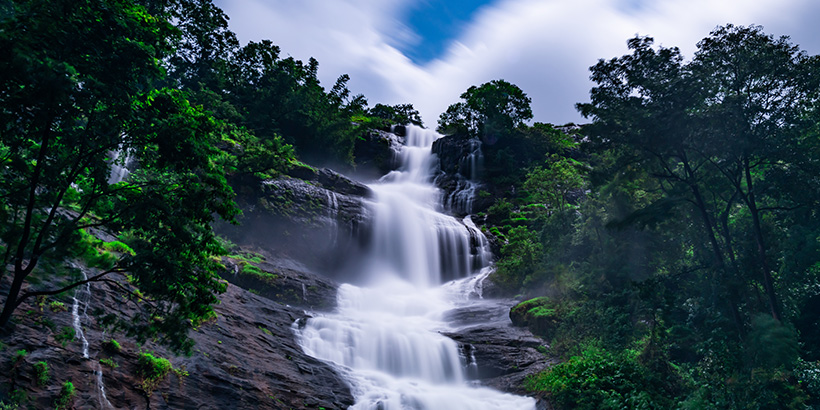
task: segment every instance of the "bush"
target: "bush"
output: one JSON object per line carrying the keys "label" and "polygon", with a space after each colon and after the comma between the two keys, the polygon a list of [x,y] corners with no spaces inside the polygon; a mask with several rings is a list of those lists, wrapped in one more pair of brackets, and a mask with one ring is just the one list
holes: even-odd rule
{"label": "bush", "polygon": [[173,368],[169,360],[161,357],[155,357],[149,353],[141,353],[138,355],[137,368],[137,373],[143,380],[140,386],[148,395],[165,379]]}
{"label": "bush", "polygon": [[110,339],[110,340],[103,342],[102,346],[104,350],[110,353],[119,353],[121,350],[121,345],[114,339]]}
{"label": "bush", "polygon": [[101,358],[99,361],[101,364],[111,368],[117,368],[118,366],[118,364],[113,360],[109,358]]}
{"label": "bush", "polygon": [[71,381],[66,381],[63,385],[61,390],[55,402],[56,410],[65,410],[73,407],[73,400],[76,393],[75,389]]}
{"label": "bush", "polygon": [[51,301],[49,305],[50,310],[55,313],[63,312],[68,310],[64,303],[57,301]]}
{"label": "bush", "polygon": [[44,386],[48,383],[49,379],[49,373],[48,364],[44,361],[39,361],[33,365],[35,377],[36,384],[39,386]]}
{"label": "bush", "polygon": [[543,337],[549,336],[552,330],[556,328],[559,323],[555,308],[548,297],[538,297],[520,303],[511,309],[510,313],[510,317],[514,325],[519,326],[527,326],[533,333]]}
{"label": "bush", "polygon": [[638,352],[631,350],[626,350],[616,354],[610,352],[593,344],[586,344],[580,355],[571,357],[568,361],[557,365],[544,372],[528,377],[525,383],[527,389],[534,392],[545,392],[559,408],[586,410],[629,409],[664,409],[673,407],[675,395],[655,374],[638,362]]}
{"label": "bush", "polygon": [[59,342],[64,346],[69,342],[75,339],[76,333],[74,327],[64,326],[59,334],[55,335],[55,340]]}

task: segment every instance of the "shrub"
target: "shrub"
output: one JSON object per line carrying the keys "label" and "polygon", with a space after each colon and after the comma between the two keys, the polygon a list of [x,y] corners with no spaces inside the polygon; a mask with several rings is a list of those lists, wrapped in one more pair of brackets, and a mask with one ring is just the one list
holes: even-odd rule
{"label": "shrub", "polygon": [[101,364],[111,368],[117,368],[118,366],[118,364],[113,360],[109,358],[101,358],[99,361]]}
{"label": "shrub", "polygon": [[20,363],[26,357],[28,353],[26,350],[22,349],[17,351],[16,352],[12,360],[13,360],[13,364],[16,365]]}
{"label": "shrub", "polygon": [[148,395],[166,378],[173,367],[168,359],[156,357],[149,353],[141,353],[138,355],[137,368],[137,373],[143,380],[140,386]]}
{"label": "shrub", "polygon": [[117,353],[121,351],[121,345],[114,339],[110,339],[110,340],[103,342],[102,346],[104,350],[110,353]]}
{"label": "shrub", "polygon": [[58,396],[55,401],[56,410],[65,410],[71,408],[73,405],[73,400],[76,393],[73,385],[71,381],[66,381],[63,385],[61,390]]}
{"label": "shrub", "polygon": [[56,313],[63,312],[68,310],[64,303],[57,301],[53,301],[49,303],[49,307],[52,312]]}
{"label": "shrub", "polygon": [[651,371],[639,363],[637,351],[628,350],[615,354],[589,343],[583,349],[580,355],[571,357],[568,361],[557,365],[544,372],[528,377],[525,383],[526,388],[534,392],[546,392],[559,407],[583,410],[626,409],[649,409],[672,408],[675,394],[668,389]]}
{"label": "shrub", "polygon": [[55,335],[55,340],[59,342],[64,346],[69,342],[75,339],[76,333],[73,327],[64,326],[59,334]]}
{"label": "shrub", "polygon": [[35,377],[36,384],[39,386],[44,386],[48,383],[49,379],[49,373],[48,364],[44,361],[39,361],[33,365]]}

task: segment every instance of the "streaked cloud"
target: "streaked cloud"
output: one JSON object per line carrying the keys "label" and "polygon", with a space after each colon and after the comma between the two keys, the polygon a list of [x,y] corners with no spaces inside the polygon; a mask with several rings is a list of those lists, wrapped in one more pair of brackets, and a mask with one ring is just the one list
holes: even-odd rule
{"label": "streaked cloud", "polygon": [[217,2],[231,18],[231,27],[243,41],[269,39],[282,47],[283,53],[303,60],[313,56],[320,62],[320,78],[327,87],[343,72],[351,76],[350,86],[354,93],[364,93],[371,103],[413,103],[422,113],[427,124],[433,126],[439,114],[467,88],[493,79],[502,78],[518,85],[532,98],[536,121],[559,123],[583,121],[574,108],[575,103],[587,100],[590,86],[588,68],[601,58],[611,58],[627,53],[626,40],[636,35],[651,35],[659,45],[680,47],[685,56],[691,57],[698,42],[716,26],[728,23],[740,25],[759,24],[773,35],[791,35],[793,41],[812,54],[820,53],[820,27],[814,20],[820,13],[820,2],[808,0],[500,0],[480,8],[439,57],[421,65],[417,64],[400,51],[410,44],[425,47],[424,41],[405,21],[413,6],[409,0],[223,0]]}

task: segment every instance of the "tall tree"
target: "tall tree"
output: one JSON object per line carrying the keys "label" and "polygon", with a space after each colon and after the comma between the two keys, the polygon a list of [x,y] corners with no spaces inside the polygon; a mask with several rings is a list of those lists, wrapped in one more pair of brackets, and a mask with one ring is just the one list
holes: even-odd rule
{"label": "tall tree", "polygon": [[531,100],[519,87],[506,81],[498,79],[485,83],[480,86],[472,86],[460,96],[463,101],[450,105],[446,111],[442,113],[438,121],[438,131],[445,133],[465,133],[474,138],[478,138],[489,144],[493,144],[503,135],[508,134],[514,129],[522,125],[533,117],[532,111],[530,106]]}
{"label": "tall tree", "polygon": [[[112,274],[129,272],[132,282],[154,301],[143,313],[145,319],[129,329],[142,337],[162,337],[177,350],[188,350],[187,323],[209,316],[216,295],[225,288],[214,272],[215,264],[207,257],[219,249],[209,225],[216,214],[230,220],[237,211],[221,170],[212,159],[215,154],[217,123],[207,114],[190,105],[182,92],[155,87],[163,81],[162,61],[168,57],[178,32],[168,21],[127,0],[14,1],[12,17],[0,22],[0,128],[3,134],[0,143],[0,235],[12,278],[10,286],[4,288],[0,326],[6,325],[15,309],[28,298],[61,293],[92,281],[103,281],[126,293],[130,285],[109,279]],[[44,282],[54,285],[50,289],[27,284],[45,261],[59,261],[75,256],[83,241],[83,229],[102,228],[127,234],[132,248],[85,280],[75,281],[70,276]],[[125,182],[109,185],[112,152],[135,155],[142,167]]]}

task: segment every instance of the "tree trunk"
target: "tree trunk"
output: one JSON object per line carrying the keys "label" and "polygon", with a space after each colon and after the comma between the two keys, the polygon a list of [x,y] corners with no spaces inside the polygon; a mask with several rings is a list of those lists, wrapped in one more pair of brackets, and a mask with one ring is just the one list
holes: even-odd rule
{"label": "tree trunk", "polygon": [[18,305],[18,297],[25,279],[26,275],[25,271],[15,269],[14,279],[13,281],[2,310],[0,314],[0,328],[4,328],[10,320],[12,314]]}
{"label": "tree trunk", "polygon": [[760,268],[762,272],[762,280],[766,293],[770,307],[771,313],[775,320],[781,321],[781,317],[779,304],[777,300],[770,269],[767,261],[765,244],[760,219],[760,212],[757,208],[748,155],[743,161],[748,193],[745,198],[752,218],[754,235],[757,249],[757,256]]}

